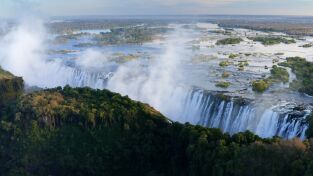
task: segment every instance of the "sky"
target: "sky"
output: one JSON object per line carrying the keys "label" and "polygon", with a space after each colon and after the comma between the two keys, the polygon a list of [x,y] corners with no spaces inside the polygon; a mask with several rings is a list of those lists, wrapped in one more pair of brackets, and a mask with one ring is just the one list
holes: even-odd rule
{"label": "sky", "polygon": [[302,15],[313,16],[313,0],[0,0],[0,17],[9,17],[16,16],[25,11],[34,11],[49,16],[70,16],[93,15],[165,15],[204,14],[226,14],[249,15]]}

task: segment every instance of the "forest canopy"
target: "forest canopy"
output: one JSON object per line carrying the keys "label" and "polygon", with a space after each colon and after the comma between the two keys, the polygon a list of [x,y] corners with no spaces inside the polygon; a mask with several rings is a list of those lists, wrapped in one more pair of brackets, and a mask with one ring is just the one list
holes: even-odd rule
{"label": "forest canopy", "polygon": [[36,92],[24,95],[9,107],[5,108],[2,114],[0,126],[0,172],[5,175],[239,175],[294,175],[309,175],[313,174],[312,148],[313,140],[301,141],[297,139],[285,141],[277,137],[269,139],[263,139],[247,131],[233,135],[225,134],[219,129],[211,129],[189,124],[182,124],[171,121],[148,105],[130,99],[106,90],[95,90],[88,88],[73,88],[66,86]]}

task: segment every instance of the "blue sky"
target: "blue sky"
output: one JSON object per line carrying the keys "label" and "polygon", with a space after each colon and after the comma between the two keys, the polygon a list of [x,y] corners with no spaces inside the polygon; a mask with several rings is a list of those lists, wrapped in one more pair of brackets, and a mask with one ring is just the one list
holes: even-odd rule
{"label": "blue sky", "polygon": [[313,15],[313,0],[0,0],[0,17],[8,17],[17,15],[23,11],[34,11],[49,16],[63,16],[86,15],[142,15],[149,14],[147,15],[168,14],[240,14],[263,15]]}

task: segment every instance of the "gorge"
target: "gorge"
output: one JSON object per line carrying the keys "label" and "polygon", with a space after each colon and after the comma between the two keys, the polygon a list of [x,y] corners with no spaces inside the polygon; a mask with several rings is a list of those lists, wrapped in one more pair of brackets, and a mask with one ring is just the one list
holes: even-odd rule
{"label": "gorge", "polygon": [[[286,60],[286,57],[301,53],[305,56],[311,52],[309,48],[296,48],[296,46],[305,42],[298,40],[291,44],[282,44],[271,46],[264,46],[248,39],[252,36],[265,35],[265,36],[274,34],[251,30],[239,29],[225,29],[214,24],[202,22],[182,24],[178,22],[163,22],[159,24],[154,24],[147,20],[142,26],[135,23],[128,26],[117,26],[112,30],[105,29],[105,33],[98,29],[64,31],[51,35],[43,22],[39,20],[31,25],[24,23],[9,30],[1,39],[0,63],[3,68],[25,79],[26,89],[36,86],[42,88],[50,88],[68,85],[75,87],[89,87],[97,89],[106,89],[126,95],[133,99],[147,103],[154,107],[172,120],[184,123],[189,122],[193,124],[211,128],[219,128],[224,132],[232,134],[248,130],[264,138],[279,136],[289,140],[295,137],[304,139],[308,124],[306,118],[312,111],[312,99],[306,95],[298,94],[288,89],[291,82],[296,78],[289,69],[290,79],[288,83],[274,83],[264,95],[253,92],[251,85],[253,81],[270,76],[270,69],[266,69]],[[214,45],[218,40],[230,37],[244,38],[239,43]],[[114,44],[103,44],[102,40],[107,42],[107,37],[121,36],[121,33],[131,37],[124,39],[115,38]],[[221,81],[227,82],[230,87],[222,88],[214,86]],[[136,38],[136,30],[151,37]],[[296,51],[292,53],[285,50],[290,47],[294,47]],[[285,34],[276,33],[280,37],[286,37]],[[227,77],[222,76],[225,72],[229,73]],[[281,56],[276,53],[286,52]],[[221,61],[228,64],[221,66]],[[84,43],[90,43],[90,45],[79,45]],[[79,20],[73,22],[80,24]]]}

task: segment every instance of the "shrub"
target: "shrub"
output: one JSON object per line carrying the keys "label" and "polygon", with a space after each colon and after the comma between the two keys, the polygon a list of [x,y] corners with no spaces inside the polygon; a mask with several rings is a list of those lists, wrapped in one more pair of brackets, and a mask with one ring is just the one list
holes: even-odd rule
{"label": "shrub", "polygon": [[264,92],[267,88],[268,90],[269,85],[267,81],[268,80],[256,80],[258,81],[253,81],[252,86],[252,90],[260,93]]}
{"label": "shrub", "polygon": [[313,46],[313,44],[311,43],[307,44],[305,44],[299,47],[308,48],[309,48]]}
{"label": "shrub", "polygon": [[248,39],[255,41],[256,42],[260,42],[264,45],[273,45],[282,43],[287,44],[295,43],[297,42],[293,39],[289,39],[281,37],[271,37],[263,36],[265,37],[259,36],[261,37],[252,37]]}
{"label": "shrub", "polygon": [[242,41],[244,41],[240,38],[225,38],[227,39],[222,39],[217,41],[216,44],[217,45],[225,45],[238,44]]}
{"label": "shrub", "polygon": [[277,81],[281,82],[280,81],[285,83],[289,81],[289,75],[288,71],[285,68],[277,67],[275,64],[271,70],[271,75],[270,79],[271,79],[275,82],[279,82]]}
{"label": "shrub", "polygon": [[313,63],[311,62],[306,61],[306,59],[305,58],[297,57],[288,57],[286,62],[280,63],[278,65],[286,67],[290,67],[295,74],[296,74],[297,80],[296,80],[291,84],[291,88],[299,91],[300,92],[305,93],[309,95],[313,96]]}
{"label": "shrub", "polygon": [[228,61],[222,61],[218,64],[222,67],[226,67],[230,65],[230,62]]}
{"label": "shrub", "polygon": [[239,54],[235,54],[231,53],[229,56],[230,59],[233,59],[240,56]]}
{"label": "shrub", "polygon": [[218,86],[216,87],[227,88],[232,84],[229,82],[220,82],[215,85]]}

